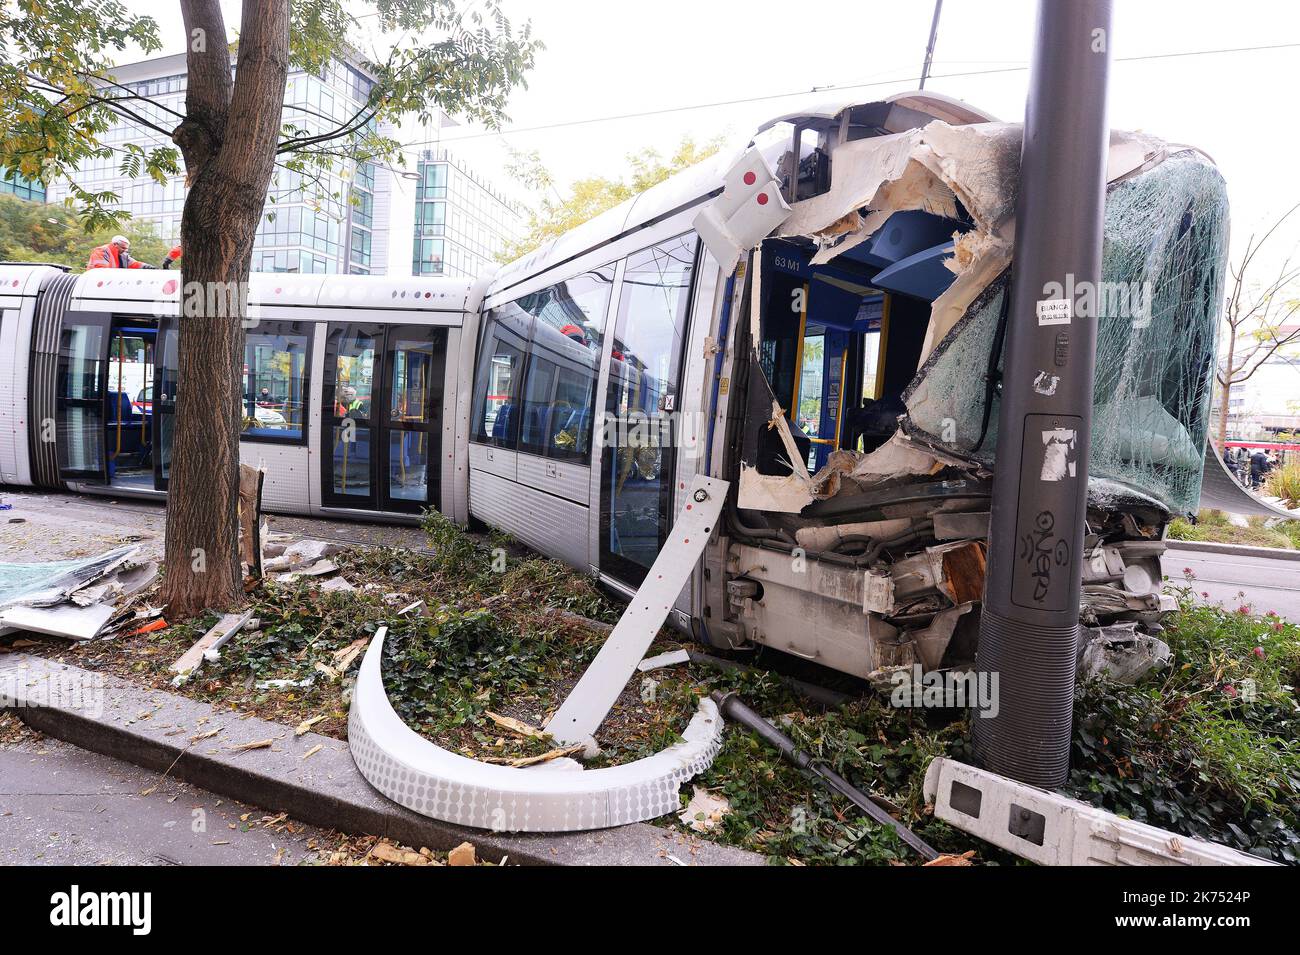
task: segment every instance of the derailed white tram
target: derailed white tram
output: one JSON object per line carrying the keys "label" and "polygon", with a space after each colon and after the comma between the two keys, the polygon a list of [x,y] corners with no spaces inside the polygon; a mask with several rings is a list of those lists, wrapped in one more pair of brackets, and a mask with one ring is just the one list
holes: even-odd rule
{"label": "derailed white tram", "polygon": [[[245,351],[243,461],[267,468],[264,504],[269,511],[408,521],[430,506],[461,523],[485,522],[632,595],[659,552],[691,481],[701,473],[731,482],[726,510],[669,619],[713,647],[764,644],[857,676],[917,663],[928,669],[973,657],[985,554],[1021,129],[944,96],[914,92],[875,102],[796,111],[767,124],[742,148],[716,155],[481,280],[269,274],[253,277]],[[1110,142],[1103,288],[1097,290],[1098,352],[1083,603],[1084,620],[1158,626],[1163,529],[1171,516],[1196,510],[1226,253],[1227,207],[1222,178],[1197,150],[1118,131]],[[102,270],[75,276],[44,266],[0,265],[0,478],[7,484],[151,498],[166,494],[175,401],[179,277],[172,273]],[[1032,386],[1050,395],[1052,369],[1041,369]],[[1052,448],[1064,468],[1071,450]]]}

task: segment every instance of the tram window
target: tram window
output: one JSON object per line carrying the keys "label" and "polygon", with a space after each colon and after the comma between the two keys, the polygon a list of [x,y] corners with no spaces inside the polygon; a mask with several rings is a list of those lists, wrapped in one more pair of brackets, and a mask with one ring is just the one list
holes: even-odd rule
{"label": "tram window", "polygon": [[373,336],[354,327],[348,327],[342,338],[338,341],[334,367],[333,410],[334,417],[363,421],[368,421],[372,415],[376,342]]}
{"label": "tram window", "polygon": [[261,322],[245,334],[245,375],[243,401],[243,436],[247,438],[301,442],[304,438],[309,387],[307,367],[310,341],[310,325],[299,322]]}
{"label": "tram window", "polygon": [[475,378],[475,395],[472,415],[473,427],[473,440],[513,449],[517,441],[520,380],[527,341],[526,327],[516,306],[509,305],[489,312],[486,318]]}
{"label": "tram window", "polygon": [[624,273],[615,328],[605,412],[607,424],[617,424],[603,450],[602,559],[622,564],[621,575],[638,584],[658,554],[671,520],[675,421],[683,345],[698,239],[689,233],[629,256]]}
{"label": "tram window", "polygon": [[864,339],[862,397],[874,399],[878,397],[879,363],[881,336],[881,331],[878,329],[866,332]]}
{"label": "tram window", "polygon": [[525,296],[513,304],[534,318],[521,425],[520,450],[553,458],[585,460],[589,453],[600,352],[614,271],[612,264]]}

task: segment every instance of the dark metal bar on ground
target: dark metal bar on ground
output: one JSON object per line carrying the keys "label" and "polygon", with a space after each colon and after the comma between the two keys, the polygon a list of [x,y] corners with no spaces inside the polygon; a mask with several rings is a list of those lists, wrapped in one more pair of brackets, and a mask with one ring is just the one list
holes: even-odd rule
{"label": "dark metal bar on ground", "polygon": [[716,691],[711,695],[724,718],[743,725],[779,751],[783,757],[799,768],[818,777],[830,788],[846,797],[877,823],[893,828],[905,843],[928,861],[938,859],[939,853],[865,794],[827,767],[817,762],[808,754],[798,749],[792,739],[738,698],[735,694]]}

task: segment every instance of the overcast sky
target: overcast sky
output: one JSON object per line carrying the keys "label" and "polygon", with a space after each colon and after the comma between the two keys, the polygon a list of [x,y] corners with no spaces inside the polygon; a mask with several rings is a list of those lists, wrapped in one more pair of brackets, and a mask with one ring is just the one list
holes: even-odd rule
{"label": "overcast sky", "polygon": [[[535,34],[547,44],[525,89],[512,96],[506,135],[491,135],[467,125],[442,131],[444,144],[512,192],[500,171],[506,142],[519,149],[537,149],[562,184],[584,175],[623,172],[625,155],[650,145],[668,154],[685,134],[704,140],[720,133],[746,135],[757,123],[786,111],[811,89],[825,90],[820,98],[868,101],[886,93],[915,88],[933,10],[932,0],[818,0],[810,2],[667,0],[635,4],[593,0],[501,0],[514,21],[532,20]],[[1295,98],[1300,51],[1300,5],[1286,0],[1117,0],[1112,43],[1111,124],[1195,145],[1212,155],[1227,179],[1233,208],[1233,248],[1300,200],[1294,169],[1300,148]],[[929,89],[961,98],[1005,120],[1022,119],[1035,6],[1033,0],[945,0]],[[175,0],[125,0],[129,8],[158,18],[167,54],[184,49],[180,14]],[[535,127],[652,111],[668,111],[655,115],[541,129]],[[1297,225],[1269,258],[1281,258],[1300,236]],[[1172,54],[1246,47],[1268,49],[1179,57]],[[239,2],[225,2],[229,26],[237,26]],[[703,104],[752,99],[723,107]],[[367,47],[375,38],[357,37]]]}

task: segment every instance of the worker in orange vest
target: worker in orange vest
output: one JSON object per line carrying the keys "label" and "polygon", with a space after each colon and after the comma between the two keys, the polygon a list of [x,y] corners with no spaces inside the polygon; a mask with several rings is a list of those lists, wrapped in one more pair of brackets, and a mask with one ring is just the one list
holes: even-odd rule
{"label": "worker in orange vest", "polygon": [[169,270],[182,256],[182,246],[176,245],[168,252],[163,261],[161,267],[164,270]]}
{"label": "worker in orange vest", "polygon": [[133,259],[129,254],[130,242],[123,236],[116,234],[108,244],[97,247],[92,250],[86,269],[111,268],[139,269],[147,267],[143,263]]}

